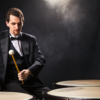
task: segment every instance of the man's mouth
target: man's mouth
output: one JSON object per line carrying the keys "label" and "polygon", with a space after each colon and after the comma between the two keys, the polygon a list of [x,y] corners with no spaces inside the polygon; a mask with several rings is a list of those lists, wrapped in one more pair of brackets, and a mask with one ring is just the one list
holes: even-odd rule
{"label": "man's mouth", "polygon": [[18,32],[20,30],[15,30],[15,32]]}

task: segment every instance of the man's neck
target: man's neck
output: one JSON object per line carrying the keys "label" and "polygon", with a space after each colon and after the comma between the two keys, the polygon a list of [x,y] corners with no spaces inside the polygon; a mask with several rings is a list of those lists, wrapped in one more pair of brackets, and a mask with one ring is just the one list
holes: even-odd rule
{"label": "man's neck", "polygon": [[9,32],[11,37],[16,37],[16,38],[20,36],[18,35],[22,35],[21,31],[20,34],[16,35],[16,36],[11,33],[10,34],[10,30]]}

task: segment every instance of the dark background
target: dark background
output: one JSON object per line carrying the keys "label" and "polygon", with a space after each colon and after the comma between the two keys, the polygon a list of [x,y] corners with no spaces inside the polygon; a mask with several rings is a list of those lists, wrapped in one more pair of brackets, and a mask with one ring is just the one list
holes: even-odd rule
{"label": "dark background", "polygon": [[100,27],[100,0],[54,0],[54,4],[50,4],[50,0],[0,0],[0,31],[2,31],[8,29],[6,26],[5,21],[5,15],[9,8],[16,7],[22,10],[23,14],[24,12],[25,20],[24,25],[22,31],[36,36],[41,50],[45,57],[47,61],[45,66],[41,72],[40,71],[39,77],[45,85],[51,88],[52,88],[52,83],[55,83],[59,81],[69,80],[86,79],[100,79]]}

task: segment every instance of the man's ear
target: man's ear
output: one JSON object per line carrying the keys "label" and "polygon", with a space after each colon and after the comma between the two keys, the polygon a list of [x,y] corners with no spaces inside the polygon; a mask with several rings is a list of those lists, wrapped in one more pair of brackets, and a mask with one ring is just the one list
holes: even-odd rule
{"label": "man's ear", "polygon": [[6,21],[6,24],[8,28],[9,26],[9,22]]}
{"label": "man's ear", "polygon": [[24,24],[24,22],[22,22],[22,27]]}

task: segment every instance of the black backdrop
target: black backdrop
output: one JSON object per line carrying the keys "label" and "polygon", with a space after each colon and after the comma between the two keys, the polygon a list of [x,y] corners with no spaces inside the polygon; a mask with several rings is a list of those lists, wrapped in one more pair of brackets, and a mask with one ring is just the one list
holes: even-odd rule
{"label": "black backdrop", "polygon": [[0,31],[6,30],[7,28],[5,22],[5,16],[8,9],[13,7],[17,7],[23,11],[25,18],[25,20],[24,25],[22,31],[36,36],[41,50],[45,57],[47,61],[45,66],[41,72],[40,71],[39,77],[45,85],[51,88],[52,88],[52,83],[55,82],[66,80],[87,79],[100,79],[100,31],[99,33],[100,27],[100,0],[1,0],[0,3]]}

